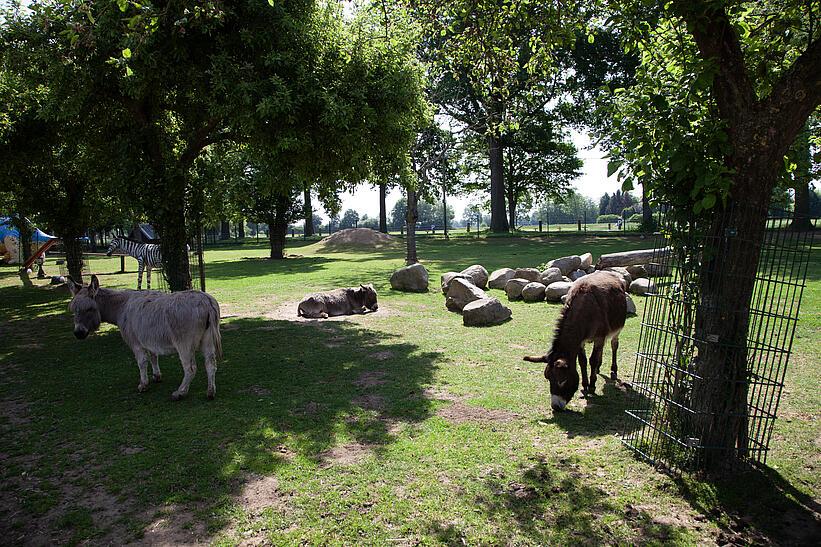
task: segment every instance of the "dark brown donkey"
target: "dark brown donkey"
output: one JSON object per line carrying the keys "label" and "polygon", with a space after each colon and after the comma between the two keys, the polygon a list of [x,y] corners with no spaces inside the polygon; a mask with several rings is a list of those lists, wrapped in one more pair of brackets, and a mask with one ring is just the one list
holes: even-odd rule
{"label": "dark brown donkey", "polygon": [[[550,384],[551,396],[551,405],[554,410],[563,410],[578,389],[579,377],[576,365],[577,357],[581,366],[583,393],[589,395],[595,394],[595,383],[602,363],[603,349],[606,339],[611,338],[612,359],[611,380],[617,380],[616,356],[618,347],[618,336],[625,323],[627,312],[625,291],[621,278],[610,272],[599,271],[581,278],[575,282],[568,293],[568,297],[558,320],[551,349],[546,356],[524,356],[525,361],[547,363],[544,374]],[[591,376],[588,382],[587,361],[584,350],[585,343],[591,341],[594,345],[590,358]]]}

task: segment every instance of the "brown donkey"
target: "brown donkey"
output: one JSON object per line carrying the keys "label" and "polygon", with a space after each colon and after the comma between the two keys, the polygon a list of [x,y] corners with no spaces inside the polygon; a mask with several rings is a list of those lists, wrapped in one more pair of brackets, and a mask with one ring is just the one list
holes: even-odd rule
{"label": "brown donkey", "polygon": [[[575,282],[568,293],[568,297],[558,320],[551,349],[546,356],[524,356],[525,361],[547,363],[544,374],[550,384],[551,396],[551,405],[554,410],[563,410],[578,389],[579,377],[576,365],[577,357],[581,366],[583,393],[589,395],[595,394],[595,383],[602,363],[604,342],[610,337],[612,354],[611,379],[615,381],[617,377],[616,357],[618,346],[618,336],[626,321],[626,295],[622,280],[617,275],[610,272],[599,271],[581,278]],[[594,345],[590,358],[591,376],[588,381],[587,360],[584,350],[585,343],[591,341]]]}
{"label": "brown donkey", "polygon": [[184,377],[180,386],[172,395],[172,399],[177,400],[185,396],[196,372],[196,350],[200,351],[204,357],[208,383],[207,395],[210,400],[215,397],[215,374],[218,360],[221,356],[221,337],[219,327],[220,314],[218,302],[210,295],[197,291],[184,291],[171,294],[154,291],[113,290],[100,287],[96,276],[92,276],[90,285],[86,287],[75,283],[71,278],[67,278],[67,285],[73,297],[69,307],[74,315],[74,335],[81,340],[98,329],[102,321],[119,327],[123,339],[133,352],[138,364],[140,375],[138,391],[142,392],[148,389],[147,367],[150,360],[155,383],[162,379],[157,356],[178,353],[183,368]]}

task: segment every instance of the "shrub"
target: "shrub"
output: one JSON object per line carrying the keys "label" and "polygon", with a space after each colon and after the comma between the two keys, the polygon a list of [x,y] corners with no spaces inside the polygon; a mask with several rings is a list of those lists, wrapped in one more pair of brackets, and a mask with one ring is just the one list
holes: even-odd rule
{"label": "shrub", "polygon": [[628,218],[628,222],[639,223],[643,222],[643,217],[640,213],[636,213],[634,214]]}
{"label": "shrub", "polygon": [[611,223],[615,223],[619,220],[619,216],[615,214],[606,214],[597,216],[597,223],[602,224]]}

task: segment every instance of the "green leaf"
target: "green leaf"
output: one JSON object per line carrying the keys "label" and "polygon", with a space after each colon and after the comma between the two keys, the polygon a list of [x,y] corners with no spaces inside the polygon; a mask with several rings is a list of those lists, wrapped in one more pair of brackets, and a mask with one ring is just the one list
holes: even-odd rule
{"label": "green leaf", "polygon": [[272,7],[274,7],[274,0],[268,0],[269,5]]}
{"label": "green leaf", "polygon": [[595,38],[593,34],[588,34],[587,40],[589,44],[593,44],[595,40]]}
{"label": "green leaf", "polygon": [[628,178],[623,182],[622,187],[622,191],[624,192],[628,192],[633,190],[634,188],[632,177]]}
{"label": "green leaf", "polygon": [[623,161],[617,160],[612,160],[608,162],[607,171],[607,176],[608,178],[612,176],[619,169],[623,163]]}
{"label": "green leaf", "polygon": [[705,210],[709,210],[715,205],[716,201],[716,194],[708,194],[700,201],[701,205]]}
{"label": "green leaf", "polygon": [[127,65],[126,70],[126,76],[128,77],[133,76],[133,70],[129,67]]}
{"label": "green leaf", "polygon": [[128,0],[117,0],[117,4],[120,10],[120,11],[124,12],[127,10],[128,4]]}
{"label": "green leaf", "polygon": [[122,56],[126,59],[130,59],[132,54],[130,48],[126,48],[122,50]]}

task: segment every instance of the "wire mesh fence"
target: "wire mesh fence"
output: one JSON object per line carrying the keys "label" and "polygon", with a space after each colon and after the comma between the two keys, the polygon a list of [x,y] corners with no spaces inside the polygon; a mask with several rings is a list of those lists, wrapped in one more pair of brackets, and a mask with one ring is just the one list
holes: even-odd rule
{"label": "wire mesh fence", "polygon": [[[693,225],[683,227],[661,220],[661,230],[655,237],[653,260],[660,275],[655,278],[655,290],[647,298],[641,328],[635,370],[622,433],[622,442],[641,457],[672,470],[705,469],[705,462],[718,459],[736,464],[765,464],[790,356],[813,240],[813,231],[793,231],[791,213],[780,213],[769,216],[762,234],[742,229],[731,211],[712,232]],[[707,289],[722,261],[731,257],[737,262],[756,261],[749,269],[734,264],[721,270],[725,279],[723,290],[731,293],[734,285],[749,285],[753,290],[738,300],[741,304],[729,309],[719,293]],[[731,374],[733,360],[740,360],[739,374]],[[726,257],[715,254],[715,250],[737,249]],[[734,329],[742,330],[741,337],[724,336]],[[751,279],[743,280],[738,272],[749,271]],[[711,317],[721,319],[705,329]]]}

